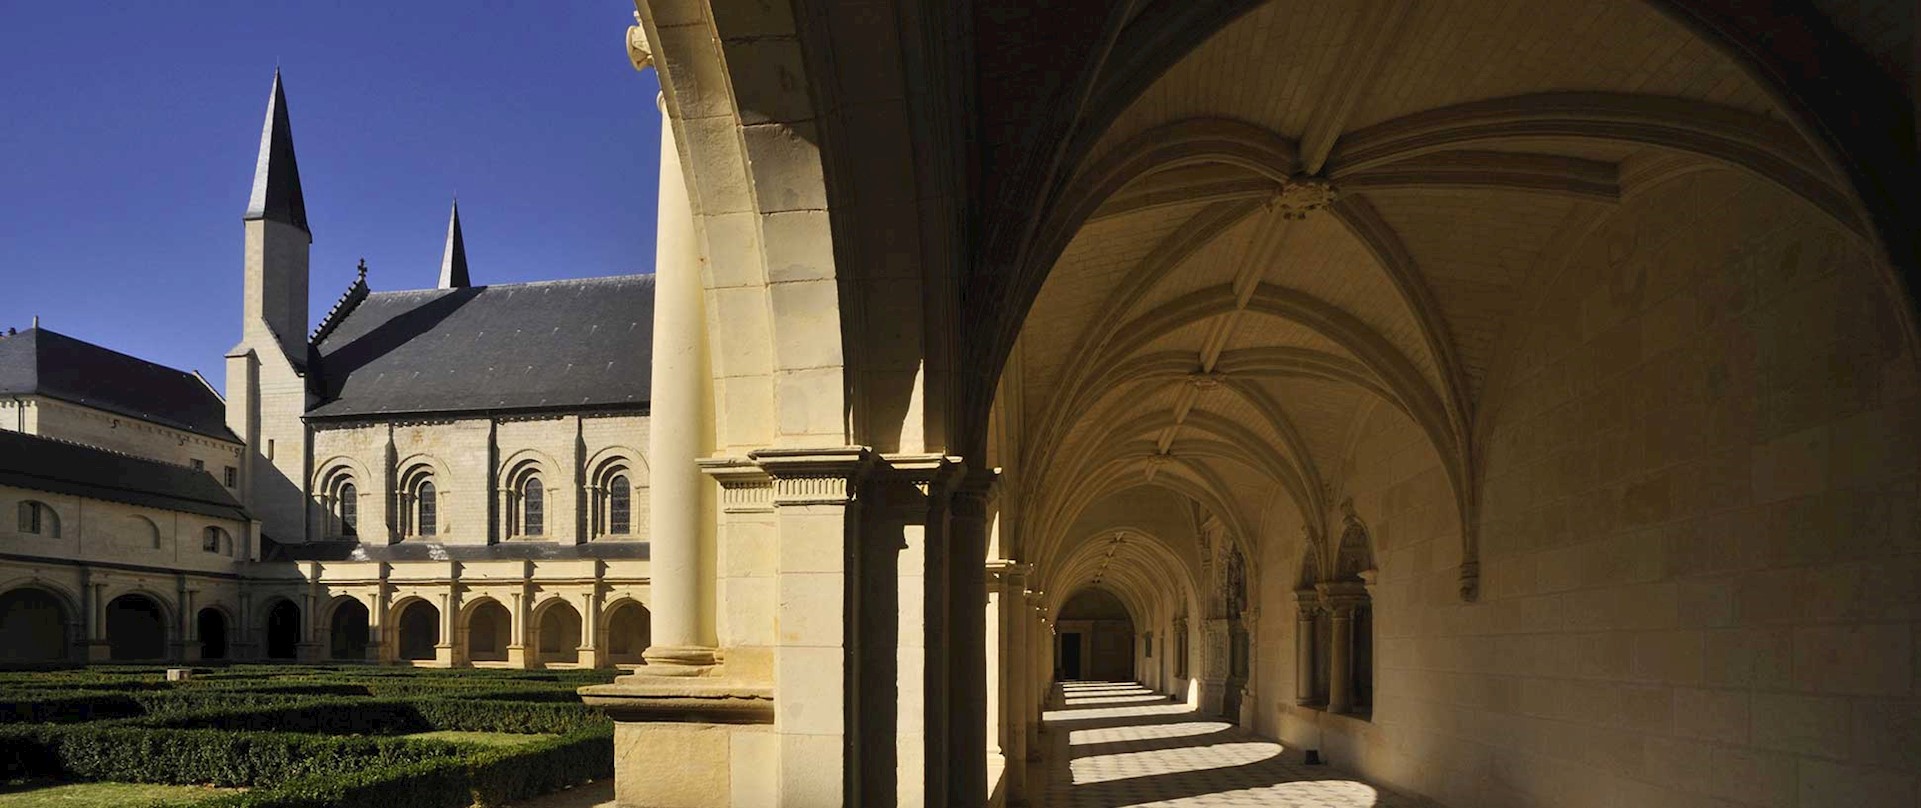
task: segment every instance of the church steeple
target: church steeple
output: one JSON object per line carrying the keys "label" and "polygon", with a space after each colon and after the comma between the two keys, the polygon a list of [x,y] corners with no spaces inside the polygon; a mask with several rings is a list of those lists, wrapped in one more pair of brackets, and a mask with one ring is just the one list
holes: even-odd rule
{"label": "church steeple", "polygon": [[465,288],[471,286],[460,222],[457,199],[453,203],[449,222],[438,286],[442,289]]}
{"label": "church steeple", "polygon": [[270,101],[263,128],[252,191],[244,220],[268,220],[290,225],[311,236],[306,214],[292,138],[289,116],[280,73],[276,67]]}

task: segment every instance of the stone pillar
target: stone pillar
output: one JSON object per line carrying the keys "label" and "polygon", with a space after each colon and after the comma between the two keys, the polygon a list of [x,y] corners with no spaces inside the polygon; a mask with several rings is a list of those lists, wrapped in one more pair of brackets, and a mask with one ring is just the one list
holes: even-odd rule
{"label": "stone pillar", "polygon": [[595,583],[594,588],[582,594],[580,610],[581,622],[581,635],[580,644],[577,648],[577,663],[586,667],[602,667],[603,657],[600,624],[601,597],[597,591],[599,584]]}
{"label": "stone pillar", "polygon": [[1329,691],[1327,711],[1331,713],[1346,713],[1352,710],[1353,704],[1351,656],[1353,647],[1353,620],[1355,608],[1366,601],[1365,588],[1361,582],[1320,583],[1317,587],[1323,604],[1330,614],[1331,626],[1331,639],[1328,651]]}
{"label": "stone pillar", "polygon": [[1025,646],[1027,652],[1025,702],[1025,740],[1026,760],[1030,763],[1040,763],[1043,748],[1039,736],[1042,724],[1041,717],[1049,690],[1051,666],[1048,655],[1043,649],[1044,644],[1050,645],[1050,632],[1045,620],[1042,592],[1027,589],[1024,593],[1027,606]]}
{"label": "stone pillar", "polygon": [[1315,611],[1318,607],[1318,594],[1311,590],[1296,591],[1297,605],[1297,624],[1295,641],[1296,651],[1296,684],[1295,701],[1297,705],[1308,705],[1314,702],[1314,685],[1315,663],[1313,651],[1315,628]]}
{"label": "stone pillar", "polygon": [[[881,546],[875,563],[882,563],[890,551],[895,562],[892,580],[874,580],[874,586],[893,586],[894,670],[893,725],[895,805],[901,808],[923,808],[946,805],[947,783],[952,757],[948,752],[948,729],[952,706],[949,689],[953,669],[948,660],[949,580],[949,502],[952,486],[965,470],[955,459],[936,455],[890,458],[892,477],[883,487],[894,501],[886,520],[871,520]],[[891,537],[896,528],[900,533],[897,544]],[[878,703],[872,709],[888,709]]]}
{"label": "stone pillar", "polygon": [[506,650],[507,661],[510,667],[522,669],[531,669],[538,654],[528,654],[527,642],[531,617],[531,596],[526,592],[527,587],[524,583],[521,591],[511,593],[511,615],[509,643]]}
{"label": "stone pillar", "polygon": [[397,654],[389,634],[396,633],[388,631],[388,622],[391,599],[390,588],[383,582],[389,567],[383,562],[380,566],[381,575],[383,580],[371,594],[369,608],[368,661],[383,664],[394,662]]}
{"label": "stone pillar", "polygon": [[1230,622],[1224,618],[1210,618],[1203,621],[1202,650],[1199,675],[1195,678],[1200,682],[1198,710],[1203,714],[1217,716],[1233,720],[1235,716],[1224,716],[1226,681],[1229,675],[1230,659]]}
{"label": "stone pillar", "polygon": [[196,602],[198,590],[183,587],[180,591],[180,597],[182,621],[182,645],[180,658],[185,661],[199,661],[201,657],[201,647],[198,629]]}
{"label": "stone pillar", "polygon": [[1031,686],[1027,640],[1031,612],[1026,601],[1025,579],[1031,565],[1003,560],[991,564],[989,570],[993,576],[999,660],[989,668],[989,675],[997,677],[998,691],[997,733],[993,739],[1003,757],[1006,802],[1010,805],[1026,803],[1026,768],[1028,745],[1028,691]]}
{"label": "stone pillar", "polygon": [[649,421],[651,597],[653,643],[643,655],[650,666],[698,669],[715,663],[713,638],[705,636],[701,597],[701,550],[704,480],[698,464],[708,434],[705,399],[711,381],[707,375],[701,254],[672,127],[663,103],[657,221],[651,400]]}
{"label": "stone pillar", "polygon": [[986,522],[988,491],[994,479],[991,473],[971,472],[964,479],[952,496],[949,528],[951,550],[949,640],[950,669],[956,673],[950,682],[951,714],[949,730],[950,764],[949,803],[954,806],[973,806],[986,804],[987,706],[985,671],[985,556],[987,543]]}
{"label": "stone pillar", "polygon": [[461,623],[459,614],[460,606],[459,598],[453,591],[439,593],[440,634],[439,641],[435,647],[435,667],[452,667],[464,661],[463,644],[457,638]]}

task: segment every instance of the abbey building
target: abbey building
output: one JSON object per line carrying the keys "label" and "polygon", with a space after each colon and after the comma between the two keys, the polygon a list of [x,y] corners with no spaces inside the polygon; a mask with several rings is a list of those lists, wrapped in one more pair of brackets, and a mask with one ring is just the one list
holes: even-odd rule
{"label": "abbey building", "polygon": [[457,206],[450,219],[437,289],[372,292],[364,268],[317,327],[309,328],[309,228],[284,91],[276,73],[244,226],[244,303],[239,342],[228,354],[224,398],[203,379],[39,327],[0,337],[0,536],[0,643],[8,661],[279,659],[395,662],[434,666],[605,666],[637,663],[649,642],[647,452],[653,281],[648,275],[482,286],[471,283]]}

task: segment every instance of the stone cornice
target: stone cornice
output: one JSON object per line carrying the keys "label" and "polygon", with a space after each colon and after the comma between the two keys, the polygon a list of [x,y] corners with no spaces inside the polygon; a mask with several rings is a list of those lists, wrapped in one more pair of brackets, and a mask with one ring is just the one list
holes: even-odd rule
{"label": "stone cornice", "polygon": [[827,504],[843,504],[856,499],[862,481],[875,466],[878,456],[867,447],[849,446],[845,447],[763,449],[750,452],[748,456],[772,481],[772,498],[775,506]]}
{"label": "stone cornice", "polygon": [[725,724],[771,724],[774,719],[774,691],[771,685],[692,677],[665,677],[647,676],[643,673],[621,678],[613,683],[582,688],[579,692],[584,703],[599,709],[617,721]]}

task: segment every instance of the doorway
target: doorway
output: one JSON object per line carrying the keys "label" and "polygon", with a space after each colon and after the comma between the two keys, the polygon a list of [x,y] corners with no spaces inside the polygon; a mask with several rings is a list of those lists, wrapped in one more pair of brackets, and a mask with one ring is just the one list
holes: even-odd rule
{"label": "doorway", "polygon": [[1078,632],[1069,632],[1061,634],[1061,667],[1063,680],[1077,680],[1083,678],[1083,671],[1081,651],[1082,647],[1082,635]]}

